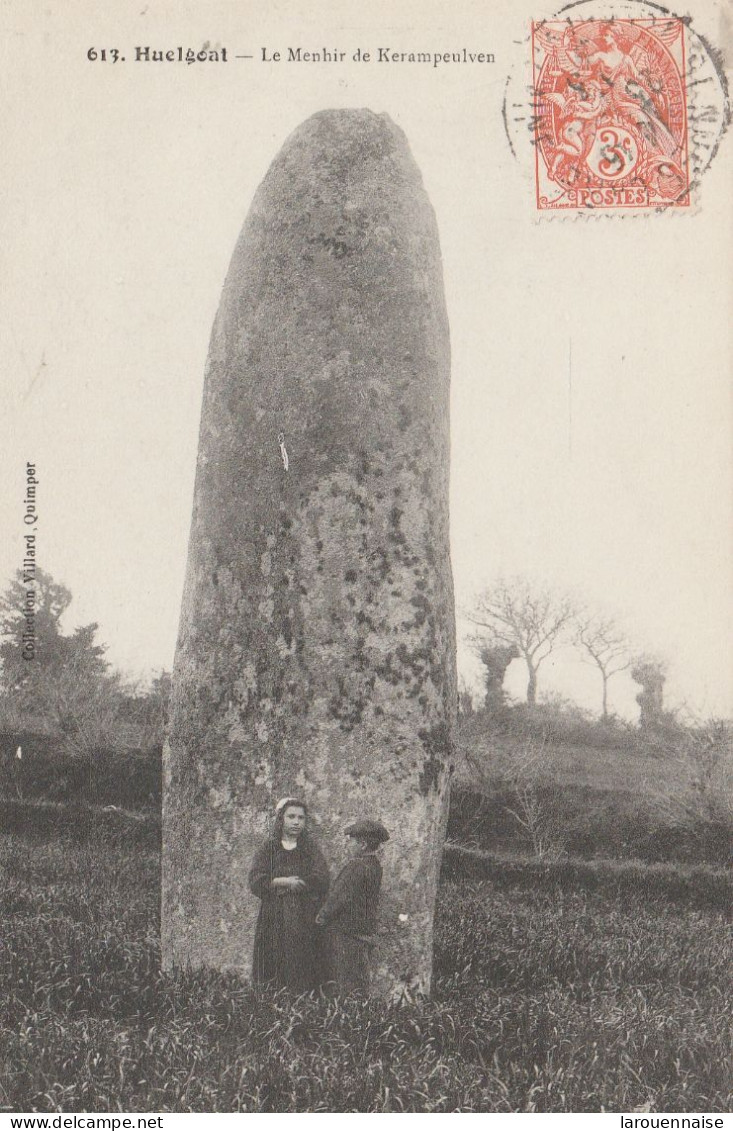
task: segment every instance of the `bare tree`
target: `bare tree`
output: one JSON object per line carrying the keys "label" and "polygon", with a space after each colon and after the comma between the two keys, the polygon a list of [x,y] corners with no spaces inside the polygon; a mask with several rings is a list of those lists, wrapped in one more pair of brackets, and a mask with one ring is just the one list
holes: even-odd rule
{"label": "bare tree", "polygon": [[608,719],[608,683],[614,675],[629,668],[632,662],[628,642],[623,634],[612,619],[581,612],[576,619],[576,635],[577,643],[599,670],[602,678],[602,719]]}
{"label": "bare tree", "polygon": [[469,620],[484,631],[476,636],[476,644],[514,646],[526,664],[528,673],[527,704],[536,704],[538,671],[542,663],[551,653],[568,629],[575,614],[574,604],[568,596],[555,593],[546,587],[534,588],[526,578],[499,578],[496,584],[482,593],[477,600],[475,610],[466,614]]}
{"label": "bare tree", "polygon": [[482,802],[478,816],[485,819],[486,802],[497,794],[503,797],[503,804],[538,859],[556,858],[563,850],[566,836],[562,821],[558,817],[562,808],[551,798],[548,788],[552,782],[551,747],[545,735],[537,736],[527,734],[521,726],[512,732],[510,744],[495,747],[489,760],[476,754],[475,750],[467,750],[467,763]]}
{"label": "bare tree", "polygon": [[557,856],[561,850],[564,837],[562,828],[554,816],[554,807],[544,798],[542,786],[547,774],[547,744],[544,738],[539,741],[529,738],[513,749],[505,764],[505,773],[513,787],[514,799],[506,808],[531,843],[534,855],[539,859]]}

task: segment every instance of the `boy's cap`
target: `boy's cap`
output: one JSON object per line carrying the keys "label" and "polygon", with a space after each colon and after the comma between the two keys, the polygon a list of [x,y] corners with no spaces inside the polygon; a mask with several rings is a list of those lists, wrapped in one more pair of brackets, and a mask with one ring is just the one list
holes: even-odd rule
{"label": "boy's cap", "polygon": [[350,837],[375,839],[382,843],[389,840],[389,834],[385,827],[378,821],[367,819],[361,819],[346,827],[345,834]]}

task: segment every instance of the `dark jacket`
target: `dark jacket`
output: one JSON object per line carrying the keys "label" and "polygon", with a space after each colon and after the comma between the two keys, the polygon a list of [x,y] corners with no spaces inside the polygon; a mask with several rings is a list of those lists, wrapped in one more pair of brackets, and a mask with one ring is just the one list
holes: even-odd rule
{"label": "dark jacket", "polygon": [[373,853],[365,853],[350,860],[339,873],[332,886],[328,898],[319,915],[320,920],[328,929],[356,937],[371,938],[375,935],[377,924],[377,907],[382,878],[382,866]]}

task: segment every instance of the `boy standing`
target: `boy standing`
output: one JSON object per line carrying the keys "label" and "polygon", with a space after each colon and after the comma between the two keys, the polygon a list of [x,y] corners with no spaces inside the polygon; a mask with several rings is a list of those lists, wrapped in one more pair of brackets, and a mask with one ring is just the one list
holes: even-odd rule
{"label": "boy standing", "polygon": [[345,993],[352,990],[367,992],[369,983],[369,955],[375,944],[377,907],[382,877],[382,868],[376,854],[382,844],[389,839],[389,833],[379,821],[362,819],[347,827],[344,834],[350,839],[349,851],[351,858],[338,875],[331,888],[326,902],[316,917],[316,923],[327,928],[331,945],[332,977],[338,992]]}

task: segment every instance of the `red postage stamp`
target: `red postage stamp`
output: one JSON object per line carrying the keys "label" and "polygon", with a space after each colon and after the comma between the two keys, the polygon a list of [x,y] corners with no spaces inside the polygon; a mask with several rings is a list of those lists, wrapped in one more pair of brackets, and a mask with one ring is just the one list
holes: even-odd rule
{"label": "red postage stamp", "polygon": [[689,206],[689,171],[685,69],[685,26],[679,18],[566,21],[550,21],[533,24],[533,93],[535,105],[535,148],[537,208],[541,210],[580,209],[642,209]]}

